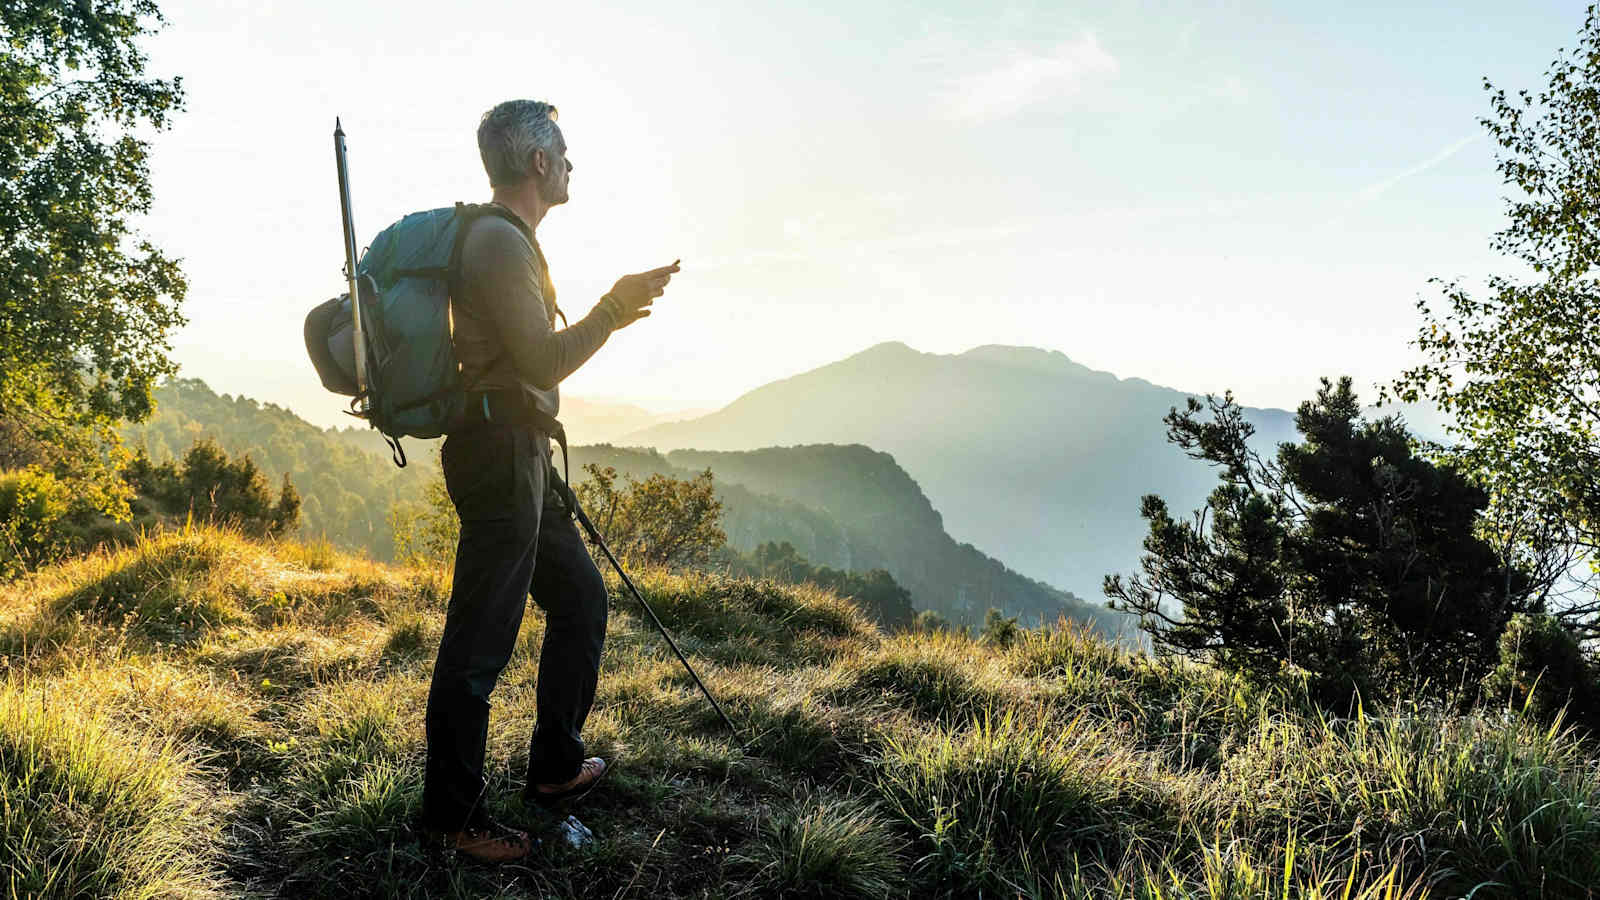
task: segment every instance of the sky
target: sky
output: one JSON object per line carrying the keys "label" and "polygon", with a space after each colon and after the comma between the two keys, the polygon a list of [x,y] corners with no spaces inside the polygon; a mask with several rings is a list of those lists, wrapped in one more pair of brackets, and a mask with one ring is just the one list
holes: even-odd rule
{"label": "sky", "polygon": [[347,131],[358,243],[409,211],[489,198],[474,136],[479,115],[500,100],[524,97],[554,102],[574,166],[570,203],[552,211],[537,230],[564,308],[575,321],[622,275],[682,259],[682,269],[650,318],[622,331],[563,385],[564,394],[627,401],[658,411],[718,408],[750,389],[891,340],[943,354],[991,343],[1047,347],[1093,368],[1196,392],[1232,389],[1244,404],[1292,408],[1315,391],[1318,377],[1351,374],[1367,395],[1413,360],[1418,298],[1438,296],[1430,277],[1477,279],[1508,266],[1488,246],[1503,221],[1503,190],[1480,119],[1490,111],[1483,85],[1536,89],[1557,49],[1575,44],[1585,6],[1573,0],[1435,3],[903,3],[893,2],[545,4],[455,0],[451,3],[165,0],[166,27],[147,41],[154,75],[183,77],[187,109],[151,141],[155,205],[142,230],[183,263],[190,287],[173,350],[183,372],[219,390],[285,405],[317,424],[341,424],[342,399],[322,391],[303,348],[302,317],[317,302],[342,292],[342,246],[331,133],[337,115]]}

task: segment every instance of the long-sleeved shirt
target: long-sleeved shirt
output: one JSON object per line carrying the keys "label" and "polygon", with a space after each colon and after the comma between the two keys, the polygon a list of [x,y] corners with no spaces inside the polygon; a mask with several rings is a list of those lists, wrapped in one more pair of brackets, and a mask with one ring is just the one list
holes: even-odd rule
{"label": "long-sleeved shirt", "polygon": [[614,306],[604,298],[585,318],[559,331],[555,330],[555,297],[545,261],[531,230],[497,216],[485,215],[473,221],[461,252],[459,290],[452,304],[454,347],[463,372],[463,384],[470,390],[520,388],[530,394],[540,411],[552,416],[559,415],[559,383],[591,357],[603,345],[620,320]]}

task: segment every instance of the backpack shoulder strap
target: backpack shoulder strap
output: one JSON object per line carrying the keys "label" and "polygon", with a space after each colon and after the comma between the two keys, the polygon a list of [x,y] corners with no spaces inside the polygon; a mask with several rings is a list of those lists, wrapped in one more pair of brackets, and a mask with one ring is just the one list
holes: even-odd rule
{"label": "backpack shoulder strap", "polygon": [[465,242],[472,226],[480,219],[486,217],[494,217],[503,219],[516,227],[532,243],[531,229],[511,211],[495,203],[477,204],[469,204],[458,201],[455,205],[455,211],[457,222],[454,240],[448,263],[449,277],[454,289]]}
{"label": "backpack shoulder strap", "polygon": [[[504,220],[515,226],[525,236],[543,266],[543,256],[534,239],[531,227],[512,211],[496,203],[469,204],[458,201],[455,205],[458,222],[454,243],[448,266],[449,289],[453,297],[459,285],[458,281],[460,261],[466,239],[471,227],[480,219],[493,216]],[[570,325],[564,313],[556,303],[554,314],[562,320],[563,326]],[[553,297],[548,299],[553,303]]]}

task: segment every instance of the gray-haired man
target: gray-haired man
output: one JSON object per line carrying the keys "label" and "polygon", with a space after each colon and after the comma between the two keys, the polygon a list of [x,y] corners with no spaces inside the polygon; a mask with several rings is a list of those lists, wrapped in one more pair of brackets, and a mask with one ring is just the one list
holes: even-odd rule
{"label": "gray-haired man", "polygon": [[547,615],[537,688],[537,723],[532,737],[524,800],[546,802],[577,798],[605,773],[605,760],[586,756],[580,732],[593,701],[607,616],[605,587],[565,507],[550,486],[551,438],[527,423],[529,408],[552,418],[559,413],[558,384],[594,354],[613,331],[649,315],[653,299],[661,295],[678,264],[623,277],[581,321],[557,331],[555,295],[534,231],[550,207],[566,202],[572,165],[552,105],[516,99],[497,105],[483,116],[477,133],[480,152],[493,189],[493,200],[512,216],[477,216],[467,228],[452,303],[455,347],[472,408],[482,405],[487,423],[449,434],[441,451],[448,492],[462,521],[451,596],[430,690],[426,718],[427,758],[422,814],[424,827],[443,836],[446,845],[480,860],[500,862],[522,858],[532,846],[528,834],[496,824],[485,812],[483,765],[491,690],[511,657],[529,591]]}

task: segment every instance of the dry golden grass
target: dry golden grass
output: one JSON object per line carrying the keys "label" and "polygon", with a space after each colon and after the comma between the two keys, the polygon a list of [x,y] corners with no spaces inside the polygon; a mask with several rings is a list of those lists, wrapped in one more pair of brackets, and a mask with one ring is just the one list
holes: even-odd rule
{"label": "dry golden grass", "polygon": [[[1256,688],[1199,666],[1154,661],[1067,627],[1025,634],[1005,648],[952,632],[881,634],[848,603],[820,590],[692,573],[638,572],[637,579],[740,727],[742,741],[727,733],[665,646],[617,589],[598,699],[585,736],[618,770],[579,812],[602,840],[579,852],[549,840],[531,865],[494,870],[463,866],[419,845],[411,823],[419,805],[426,687],[448,587],[444,572],[387,567],[314,545],[254,542],[224,531],[191,528],[60,564],[0,588],[0,861],[0,882],[12,896],[649,896],[982,896],[1176,898],[1453,896],[1584,897],[1600,876],[1600,778],[1594,755],[1569,735],[1506,716],[1462,718],[1427,709],[1390,710],[1362,721],[1328,722],[1293,696]],[[493,812],[544,829],[552,819],[515,801],[532,718],[542,617],[530,605],[515,657],[497,688],[488,752]]]}

